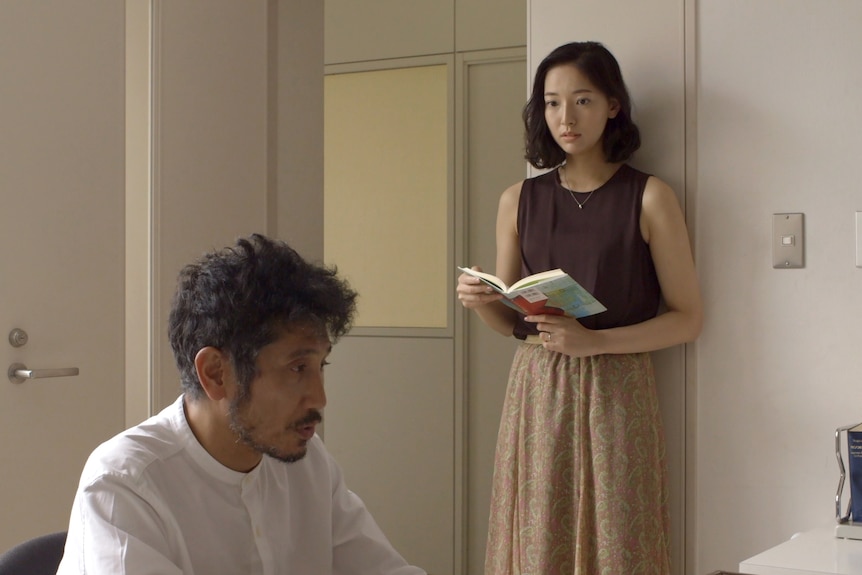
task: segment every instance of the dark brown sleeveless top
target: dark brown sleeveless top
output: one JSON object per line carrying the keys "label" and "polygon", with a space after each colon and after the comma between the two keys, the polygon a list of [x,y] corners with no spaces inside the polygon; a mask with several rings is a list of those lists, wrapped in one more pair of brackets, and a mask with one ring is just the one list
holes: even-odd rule
{"label": "dark brown sleeveless top", "polygon": [[[551,269],[562,268],[606,306],[607,311],[578,320],[589,329],[603,329],[639,323],[655,316],[659,306],[660,288],[648,246],[644,241],[640,229],[640,219],[643,193],[649,175],[623,164],[607,182],[597,189],[585,204],[587,194],[579,194],[578,199],[584,207],[580,209],[568,190],[561,186],[557,169],[524,181],[520,196],[517,221],[522,261],[522,277]],[[535,327],[519,318],[514,329],[515,336],[522,339],[528,334],[536,333]]]}

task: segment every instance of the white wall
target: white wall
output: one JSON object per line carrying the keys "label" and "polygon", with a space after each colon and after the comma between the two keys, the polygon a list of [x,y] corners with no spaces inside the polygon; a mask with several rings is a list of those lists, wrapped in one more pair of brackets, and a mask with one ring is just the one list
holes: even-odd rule
{"label": "white wall", "polygon": [[[719,569],[736,570],[739,562],[801,531],[833,522],[838,470],[833,451],[834,428],[862,420],[862,325],[862,270],[854,267],[854,212],[862,209],[862,194],[857,169],[862,152],[862,69],[860,65],[862,4],[852,0],[701,0],[698,5],[698,107],[697,262],[706,303],[707,321],[698,345],[697,464],[697,574]],[[771,213],[804,212],[806,225],[806,268],[774,271],[771,266]]]}

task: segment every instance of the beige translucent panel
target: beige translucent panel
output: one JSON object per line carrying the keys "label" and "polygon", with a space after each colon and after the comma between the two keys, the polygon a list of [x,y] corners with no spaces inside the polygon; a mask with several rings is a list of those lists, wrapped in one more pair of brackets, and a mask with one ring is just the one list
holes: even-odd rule
{"label": "beige translucent panel", "polygon": [[447,326],[448,272],[448,228],[447,71],[445,65],[330,75],[325,78],[324,129],[324,256],[327,263],[335,264],[360,294],[357,327],[420,327],[443,328]]}

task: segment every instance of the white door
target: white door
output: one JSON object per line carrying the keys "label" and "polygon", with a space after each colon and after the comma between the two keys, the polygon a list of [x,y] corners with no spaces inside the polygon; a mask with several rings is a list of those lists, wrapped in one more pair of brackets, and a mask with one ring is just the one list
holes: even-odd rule
{"label": "white door", "polygon": [[[4,0],[0,6],[0,345],[3,370],[0,386],[0,551],[37,534],[65,529],[80,470],[91,449],[124,427],[124,3],[114,0]],[[78,367],[80,375],[11,382],[6,371],[16,362],[36,371]],[[7,335],[17,327],[30,337],[24,345],[14,346]]]}

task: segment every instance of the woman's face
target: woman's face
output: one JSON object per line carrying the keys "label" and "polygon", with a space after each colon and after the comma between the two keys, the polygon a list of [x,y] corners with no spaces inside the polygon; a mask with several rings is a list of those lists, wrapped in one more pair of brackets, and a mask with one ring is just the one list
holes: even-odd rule
{"label": "woman's face", "polygon": [[570,157],[598,154],[604,157],[601,144],[604,131],[608,119],[615,117],[619,111],[619,104],[614,100],[610,100],[590,82],[586,75],[573,65],[566,64],[551,68],[546,74],[544,90],[545,114],[546,123],[554,139],[563,151]]}

